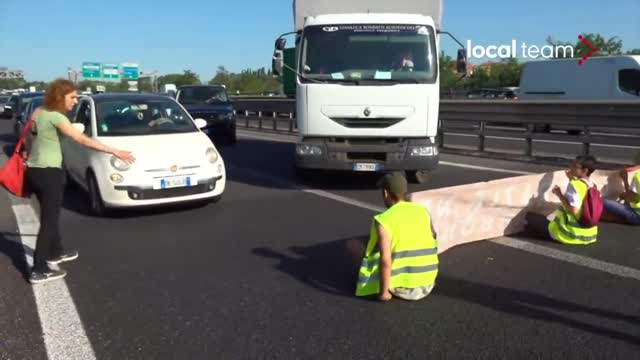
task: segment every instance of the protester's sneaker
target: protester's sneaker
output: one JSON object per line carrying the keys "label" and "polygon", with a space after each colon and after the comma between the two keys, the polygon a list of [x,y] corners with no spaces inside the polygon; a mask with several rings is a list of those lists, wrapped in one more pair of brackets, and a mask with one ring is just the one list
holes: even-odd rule
{"label": "protester's sneaker", "polygon": [[60,255],[46,261],[50,265],[57,265],[64,262],[71,261],[77,259],[79,255],[77,251],[65,251]]}
{"label": "protester's sneaker", "polygon": [[42,272],[37,272],[35,271],[31,273],[29,280],[31,284],[37,284],[63,278],[67,275],[66,271],[61,269],[59,270],[50,270],[52,269]]}

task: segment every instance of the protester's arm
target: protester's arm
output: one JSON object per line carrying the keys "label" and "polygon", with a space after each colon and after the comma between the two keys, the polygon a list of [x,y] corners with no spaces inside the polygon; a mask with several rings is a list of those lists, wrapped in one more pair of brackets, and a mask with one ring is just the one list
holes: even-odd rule
{"label": "protester's arm", "polygon": [[390,300],[392,296],[389,290],[390,279],[391,275],[391,236],[387,231],[380,223],[376,222],[376,229],[378,234],[378,238],[380,251],[379,269],[380,279],[380,295],[379,293],[380,300],[385,301]]}
{"label": "protester's arm", "polygon": [[554,186],[553,192],[558,198],[564,208],[571,213],[574,217],[578,215],[579,212],[579,208],[571,205],[570,201],[567,198],[562,192],[561,190],[558,186]]}
{"label": "protester's arm", "polygon": [[628,202],[636,202],[640,201],[640,182],[635,177],[630,187],[628,184],[629,183],[628,179],[628,175],[625,171],[626,176],[622,176],[625,183],[625,191],[622,195],[623,199]]}
{"label": "protester's arm", "polygon": [[628,192],[630,190],[630,186],[628,176],[628,172],[624,169],[620,171],[620,176],[623,182],[624,188],[624,192]]}

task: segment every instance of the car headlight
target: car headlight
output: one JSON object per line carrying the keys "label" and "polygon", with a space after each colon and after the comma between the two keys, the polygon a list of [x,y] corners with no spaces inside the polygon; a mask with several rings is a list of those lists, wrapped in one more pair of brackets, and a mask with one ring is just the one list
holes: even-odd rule
{"label": "car headlight", "polygon": [[124,177],[120,174],[115,173],[110,175],[110,179],[113,183],[118,184],[122,183],[124,181]]}
{"label": "car headlight", "polygon": [[233,113],[227,113],[225,117],[228,120],[232,120],[234,115]]}
{"label": "car headlight", "polygon": [[127,162],[121,160],[115,156],[110,157],[110,163],[113,168],[119,171],[127,171],[131,166],[131,164]]}
{"label": "car headlight", "polygon": [[209,148],[206,152],[206,156],[209,162],[211,163],[215,163],[219,158],[218,152],[213,148]]}

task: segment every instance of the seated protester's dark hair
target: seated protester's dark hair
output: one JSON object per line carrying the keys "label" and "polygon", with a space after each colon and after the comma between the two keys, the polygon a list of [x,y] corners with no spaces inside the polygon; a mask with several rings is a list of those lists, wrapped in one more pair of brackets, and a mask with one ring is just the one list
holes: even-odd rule
{"label": "seated protester's dark hair", "polygon": [[597,162],[595,157],[590,155],[583,155],[576,157],[576,160],[580,162],[580,163],[583,168],[588,170],[587,175],[590,176],[596,169],[596,162]]}

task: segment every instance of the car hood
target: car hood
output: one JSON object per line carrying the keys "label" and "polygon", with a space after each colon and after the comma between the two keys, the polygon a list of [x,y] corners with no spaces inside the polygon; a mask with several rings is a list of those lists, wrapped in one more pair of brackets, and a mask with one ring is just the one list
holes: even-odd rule
{"label": "car hood", "polygon": [[180,165],[185,164],[197,164],[204,160],[207,148],[215,148],[211,141],[207,136],[200,132],[193,132],[195,133],[160,135],[132,136],[100,137],[98,141],[121,150],[130,151],[136,159],[136,163],[143,164],[144,167],[157,166],[168,166],[176,164]]}

